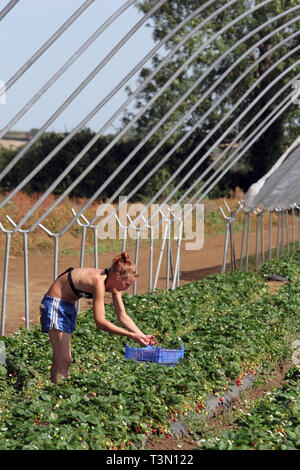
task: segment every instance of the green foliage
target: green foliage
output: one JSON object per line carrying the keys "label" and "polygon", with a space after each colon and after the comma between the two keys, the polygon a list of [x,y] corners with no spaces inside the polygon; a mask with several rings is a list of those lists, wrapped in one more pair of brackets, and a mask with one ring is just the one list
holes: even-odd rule
{"label": "green foliage", "polygon": [[262,275],[268,275],[270,276],[276,274],[281,276],[290,281],[299,280],[300,278],[300,250],[291,256],[275,259],[273,261],[264,263],[259,270]]}
{"label": "green foliage", "polygon": [[[72,337],[72,364],[69,379],[57,386],[50,382],[51,349],[47,335],[42,334],[37,326],[30,330],[20,329],[16,334],[2,339],[6,343],[7,372],[0,370],[0,449],[84,449],[141,448],[147,433],[169,431],[169,415],[187,415],[205,404],[207,395],[224,390],[232,381],[243,380],[243,376],[251,370],[259,371],[265,364],[286,359],[291,353],[290,345],[299,327],[300,285],[298,280],[281,288],[278,295],[271,295],[261,275],[235,272],[227,275],[213,275],[200,282],[193,282],[175,290],[151,292],[146,295],[134,296],[124,295],[125,308],[145,333],[156,334],[160,345],[166,348],[185,346],[185,356],[176,367],[171,367],[125,359],[126,338],[110,335],[95,328],[91,310],[79,313],[77,327]],[[113,306],[107,304],[106,313],[109,320],[116,321]],[[299,266],[295,265],[299,275]]]}
{"label": "green foliage", "polygon": [[243,415],[234,423],[238,426],[237,430],[222,431],[219,437],[202,441],[200,450],[247,450],[251,449],[260,450],[299,450],[300,446],[300,422],[299,418],[300,406],[300,369],[296,367],[289,371],[281,385],[280,389],[266,394],[266,396],[258,400],[254,407],[241,414]]}
{"label": "green foliage", "polygon": [[[115,136],[101,136],[81,159],[52,191],[53,194],[61,194],[80,176],[85,169],[91,165],[98,156],[102,155],[101,159],[74,189],[68,194],[72,197],[91,197],[117,168],[120,164],[136,146],[138,142],[136,138],[127,138],[121,139],[108,151],[106,150]],[[73,161],[76,156],[84,149],[96,134],[87,128],[78,133],[28,182],[24,189],[28,194],[44,192]],[[51,132],[42,135],[21,160],[10,171],[0,185],[0,191],[4,192],[12,190],[44,160],[63,140],[68,135]],[[140,151],[125,168],[115,177],[113,181],[99,196],[102,200],[112,195],[140,162],[143,156]],[[5,149],[0,146],[0,170],[6,167],[18,151]],[[126,187],[127,193],[133,189],[137,183],[133,182]],[[153,186],[151,195],[156,191],[157,186]]]}

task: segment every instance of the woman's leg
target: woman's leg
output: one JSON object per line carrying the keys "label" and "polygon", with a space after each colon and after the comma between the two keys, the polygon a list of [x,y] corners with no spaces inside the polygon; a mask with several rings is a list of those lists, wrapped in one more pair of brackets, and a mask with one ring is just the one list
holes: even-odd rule
{"label": "woman's leg", "polygon": [[51,380],[57,385],[59,377],[67,379],[68,375],[68,371],[72,361],[71,350],[71,334],[61,331],[55,329],[49,330],[49,337],[50,341],[53,351],[53,360],[51,370]]}

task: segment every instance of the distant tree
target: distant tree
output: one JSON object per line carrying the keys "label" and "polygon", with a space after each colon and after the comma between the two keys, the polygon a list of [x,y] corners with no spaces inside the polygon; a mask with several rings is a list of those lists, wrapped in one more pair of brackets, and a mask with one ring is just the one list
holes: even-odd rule
{"label": "distant tree", "polygon": [[[295,12],[274,21],[241,44],[212,69],[207,76],[172,114],[152,138],[152,144],[156,144],[218,79],[224,74],[222,81],[208,97],[186,118],[184,122],[168,140],[167,145],[170,149],[195,123],[199,125],[172,158],[171,166],[177,167],[183,160],[206,136],[210,138],[188,166],[186,172],[228,128],[271,82],[298,59],[299,53],[293,54],[275,67],[277,61],[300,43],[299,35],[289,40],[279,47],[271,51],[278,43],[300,29],[299,20],[282,29],[276,34],[263,41],[227,74],[227,70],[241,55],[270,33],[296,16]],[[148,109],[136,123],[134,129],[135,133],[140,139],[147,134],[217,58],[249,33],[268,20],[293,7],[298,6],[299,0],[275,0],[270,3],[248,15],[224,32],[218,38],[207,44],[192,62],[189,67],[173,80],[164,92]],[[298,132],[300,117],[299,107],[295,104],[282,114],[254,144],[240,162],[226,177],[232,186],[239,185],[245,189],[267,171],[276,159],[280,157],[287,144],[292,142]],[[180,66],[208,40],[230,22],[262,1],[239,0],[226,8],[213,19],[200,28],[169,60],[137,97],[136,104],[136,111],[140,111],[155,95]],[[203,3],[198,0],[168,0],[152,17],[153,37],[155,41],[161,40],[177,25]],[[233,129],[226,137],[224,143],[229,144],[251,119],[256,116],[264,106],[299,70],[299,64],[271,88]],[[227,4],[228,0],[218,0],[209,7],[199,13],[166,42],[164,51],[169,52],[194,28],[217,9]],[[238,84],[230,94],[199,124],[200,119],[213,103],[217,101],[242,74],[252,64],[252,69]],[[217,131],[212,135],[212,129],[254,83],[258,83],[240,105]],[[139,78],[139,85],[148,77],[165,56],[162,52],[154,57],[150,66],[142,68]],[[279,104],[284,96],[291,92],[291,87],[269,107],[242,138],[242,140]],[[137,7],[146,14],[156,3],[156,0],[140,0]],[[208,159],[193,175],[194,179],[198,177],[208,164]],[[125,117],[125,123],[131,119],[134,112]],[[155,162],[161,158],[161,154],[157,154]],[[265,53],[266,58],[258,62]],[[263,73],[270,71],[263,79]]]}

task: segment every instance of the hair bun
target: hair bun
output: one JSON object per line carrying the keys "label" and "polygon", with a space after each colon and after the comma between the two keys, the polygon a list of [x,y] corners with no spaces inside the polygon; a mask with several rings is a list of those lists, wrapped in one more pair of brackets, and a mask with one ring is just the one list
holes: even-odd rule
{"label": "hair bun", "polygon": [[113,263],[125,263],[129,261],[129,257],[128,253],[124,252],[122,252],[119,257],[114,258]]}
{"label": "hair bun", "polygon": [[129,257],[128,253],[124,252],[122,252],[120,256],[120,258],[121,262],[125,262],[129,261]]}
{"label": "hair bun", "polygon": [[133,275],[134,277],[138,277],[138,272],[137,272],[135,264],[129,260],[129,256],[127,252],[122,252],[119,256],[113,259],[113,263],[110,268],[112,273],[113,272],[119,272],[121,276],[121,279],[127,279],[129,274]]}

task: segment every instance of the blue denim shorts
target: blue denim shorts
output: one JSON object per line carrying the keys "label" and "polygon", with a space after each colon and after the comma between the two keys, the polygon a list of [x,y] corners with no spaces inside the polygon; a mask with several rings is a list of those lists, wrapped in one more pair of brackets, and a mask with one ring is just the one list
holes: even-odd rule
{"label": "blue denim shorts", "polygon": [[75,330],[76,324],[76,318],[77,312],[75,304],[56,298],[46,295],[45,295],[42,300],[40,308],[40,320],[41,328],[42,332],[46,333],[51,330],[54,329],[66,332],[71,333]]}

